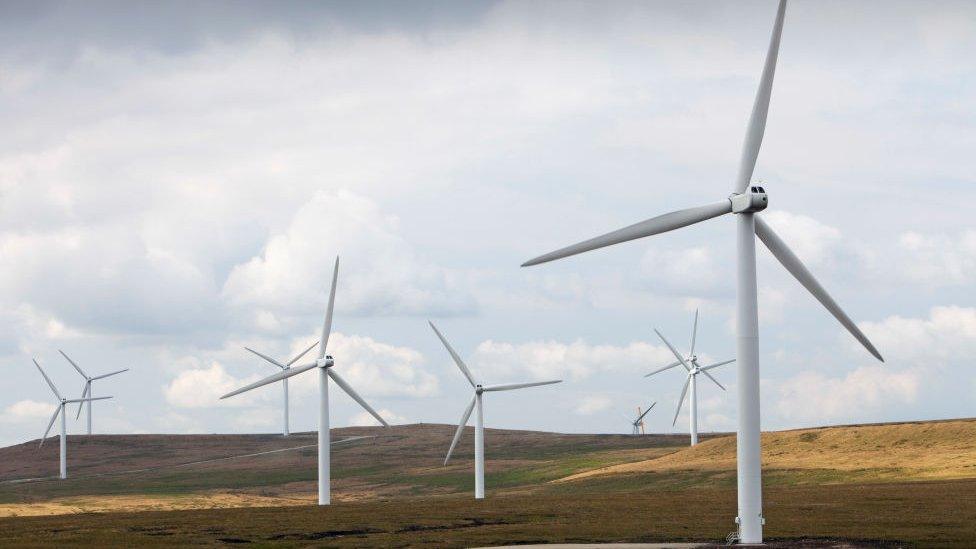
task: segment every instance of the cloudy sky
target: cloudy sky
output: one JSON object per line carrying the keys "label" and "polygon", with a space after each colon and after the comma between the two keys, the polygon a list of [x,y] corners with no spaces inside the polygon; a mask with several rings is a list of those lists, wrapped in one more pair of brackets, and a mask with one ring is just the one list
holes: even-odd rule
{"label": "cloudy sky", "polygon": [[[393,422],[456,422],[470,394],[467,385],[425,322],[433,320],[487,383],[562,378],[563,385],[489,396],[485,409],[488,426],[580,432],[627,432],[623,415],[657,400],[647,426],[657,432],[687,432],[686,413],[670,426],[683,376],[674,370],[648,380],[641,375],[671,361],[652,327],[687,348],[695,309],[701,309],[700,353],[717,361],[734,355],[734,220],[729,216],[675,232],[527,270],[518,265],[531,256],[671,210],[712,202],[729,194],[776,4],[763,2],[612,3],[180,3],[3,3],[0,13],[0,445],[40,437],[54,399],[30,361],[36,356],[63,392],[80,395],[83,380],[56,351],[62,349],[93,374],[130,366],[131,372],[96,385],[96,394],[116,397],[95,407],[95,428],[101,432],[265,432],[279,429],[280,391],[275,386],[226,402],[216,396],[275,370],[244,352],[244,344],[283,358],[316,340],[334,257],[342,256],[332,354],[341,373]],[[876,363],[763,249],[759,253],[763,427],[974,416],[976,403],[976,303],[976,230],[972,157],[976,142],[976,6],[970,2],[796,2],[788,10],[765,142],[755,173],[771,196],[765,216],[879,347],[888,363]],[[702,431],[735,428],[735,366],[716,371],[729,393],[703,382],[700,397]],[[315,375],[293,380],[293,431],[315,427]],[[349,398],[337,396],[332,409],[339,426],[368,422]]]}

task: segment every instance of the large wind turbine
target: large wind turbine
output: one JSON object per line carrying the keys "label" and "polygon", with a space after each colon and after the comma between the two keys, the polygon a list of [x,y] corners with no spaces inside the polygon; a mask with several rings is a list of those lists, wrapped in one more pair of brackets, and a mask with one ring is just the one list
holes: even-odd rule
{"label": "large wind turbine", "polygon": [[475,431],[475,499],[484,499],[484,473],[485,467],[484,444],[484,430],[482,396],[483,392],[505,391],[530,387],[560,383],[561,380],[485,386],[475,380],[474,376],[460,357],[432,322],[428,322],[474,390],[474,394],[470,403],[465,409],[459,422],[458,427],[444,461],[445,466],[447,464],[475,407],[477,407],[477,413]]}
{"label": "large wind turbine", "polygon": [[[300,359],[319,343],[315,342],[299,354],[284,364],[268,356],[248,347],[245,347],[246,350],[264,359],[274,365],[279,367],[283,370],[287,370],[296,362]],[[282,379],[283,395],[283,436],[289,436],[289,409],[288,386],[288,378]]]}
{"label": "large wind turbine", "polygon": [[315,362],[287,368],[263,379],[222,396],[221,400],[274,382],[288,378],[314,368],[319,368],[320,399],[318,443],[318,495],[319,505],[330,505],[330,439],[329,406],[329,377],[352,398],[383,425],[388,426],[387,422],[363,399],[350,386],[334,369],[334,358],[325,354],[331,330],[339,263],[338,257],[335,263],[331,289],[320,341],[318,356]]}
{"label": "large wind turbine", "polygon": [[[85,386],[80,399],[84,399],[89,396],[93,396],[92,391],[92,385],[93,381],[106,378],[130,370],[127,368],[96,376],[90,376],[85,372],[69,357],[61,349],[59,352],[74,368],[81,376],[85,378]],[[91,399],[80,401],[76,417],[76,421],[79,417],[83,406],[87,403],[87,434],[92,436],[92,412]]]}
{"label": "large wind turbine", "polygon": [[729,198],[706,205],[661,215],[604,235],[549,253],[526,262],[523,266],[534,265],[608,246],[681,228],[729,213],[736,213],[737,257],[737,333],[738,417],[737,462],[739,542],[744,543],[761,543],[763,522],[761,492],[759,390],[758,315],[755,255],[755,235],[759,238],[781,264],[878,360],[884,361],[879,352],[790,249],[757,214],[767,207],[767,196],[763,188],[750,184],[763,136],[785,13],[786,0],[780,0],[764,68],[749,122],[733,193]]}
{"label": "large wind turbine", "polygon": [[655,331],[659,337],[671,351],[678,360],[643,377],[649,377],[680,365],[684,366],[687,375],[673,420],[673,425],[675,425],[686,395],[689,394],[690,406],[690,443],[693,447],[698,443],[697,398],[697,375],[703,374],[724,391],[726,390],[708,371],[735,361],[734,359],[716,363],[706,366],[701,366],[698,362],[698,357],[695,353],[698,321],[699,317],[698,311],[696,309],[690,352],[687,357],[682,357],[671,343],[656,328]]}
{"label": "large wind turbine", "polygon": [[85,397],[78,399],[67,399],[62,396],[39,364],[36,359],[32,360],[57,398],[59,402],[54,414],[51,419],[39,443],[38,448],[42,447],[56,419],[61,415],[60,450],[60,458],[59,479],[67,479],[67,439],[66,416],[66,406],[71,403],[79,403],[112,398],[111,396],[99,397]]}

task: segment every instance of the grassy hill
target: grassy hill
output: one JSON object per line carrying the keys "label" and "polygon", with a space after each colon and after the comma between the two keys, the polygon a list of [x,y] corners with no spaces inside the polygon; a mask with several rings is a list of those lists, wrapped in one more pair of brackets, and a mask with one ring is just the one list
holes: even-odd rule
{"label": "grassy hill", "polygon": [[[768,482],[812,483],[890,481],[976,478],[976,419],[827,427],[762,433],[762,463]],[[582,472],[560,479],[556,482],[576,482],[595,481],[600,477],[635,474],[680,476],[690,474],[724,478],[735,471],[736,463],[735,435],[714,439],[661,456],[648,455],[647,459]]]}
{"label": "grassy hill", "polygon": [[[473,501],[473,437],[469,428],[449,466],[441,465],[455,427],[445,424],[335,429],[333,435],[333,507],[315,507],[315,435],[152,435],[69,437],[69,480],[42,479],[57,471],[57,443],[35,452],[36,442],[0,449],[0,545],[220,545],[231,541],[290,546],[436,545],[450,546],[551,541],[630,541],[719,540],[735,526],[735,438],[730,435],[712,435],[695,448],[687,448],[687,435],[575,435],[487,429],[487,500]],[[848,426],[763,433],[764,495],[768,535],[790,540],[806,536],[845,540],[845,547],[903,546],[976,547],[976,419],[933,422]],[[821,539],[810,546],[833,546]]]}

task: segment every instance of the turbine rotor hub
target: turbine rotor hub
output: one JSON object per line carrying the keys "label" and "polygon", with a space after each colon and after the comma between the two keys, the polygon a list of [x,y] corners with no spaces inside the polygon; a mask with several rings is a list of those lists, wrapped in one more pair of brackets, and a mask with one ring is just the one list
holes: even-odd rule
{"label": "turbine rotor hub", "polygon": [[316,359],[316,366],[320,368],[328,368],[334,366],[334,359],[330,356],[325,356],[327,357]]}
{"label": "turbine rotor hub", "polygon": [[732,205],[732,213],[755,213],[764,210],[768,205],[768,197],[763,187],[754,185],[749,187],[742,193],[733,193],[729,198]]}
{"label": "turbine rotor hub", "polygon": [[476,394],[481,395],[484,391],[484,389],[482,385],[478,384],[477,386],[476,384],[475,390]]}

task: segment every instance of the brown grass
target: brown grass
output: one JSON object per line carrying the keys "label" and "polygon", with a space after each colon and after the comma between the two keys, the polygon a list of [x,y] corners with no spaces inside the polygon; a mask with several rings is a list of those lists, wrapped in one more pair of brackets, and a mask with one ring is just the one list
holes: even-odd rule
{"label": "brown grass", "polygon": [[[908,480],[976,478],[976,419],[948,421],[831,427],[762,433],[762,457],[764,471],[827,471],[855,473],[858,480]],[[736,457],[735,435],[710,440],[693,447],[661,456],[574,474],[555,482],[565,482],[606,475],[692,470],[699,471],[735,470]]]}

